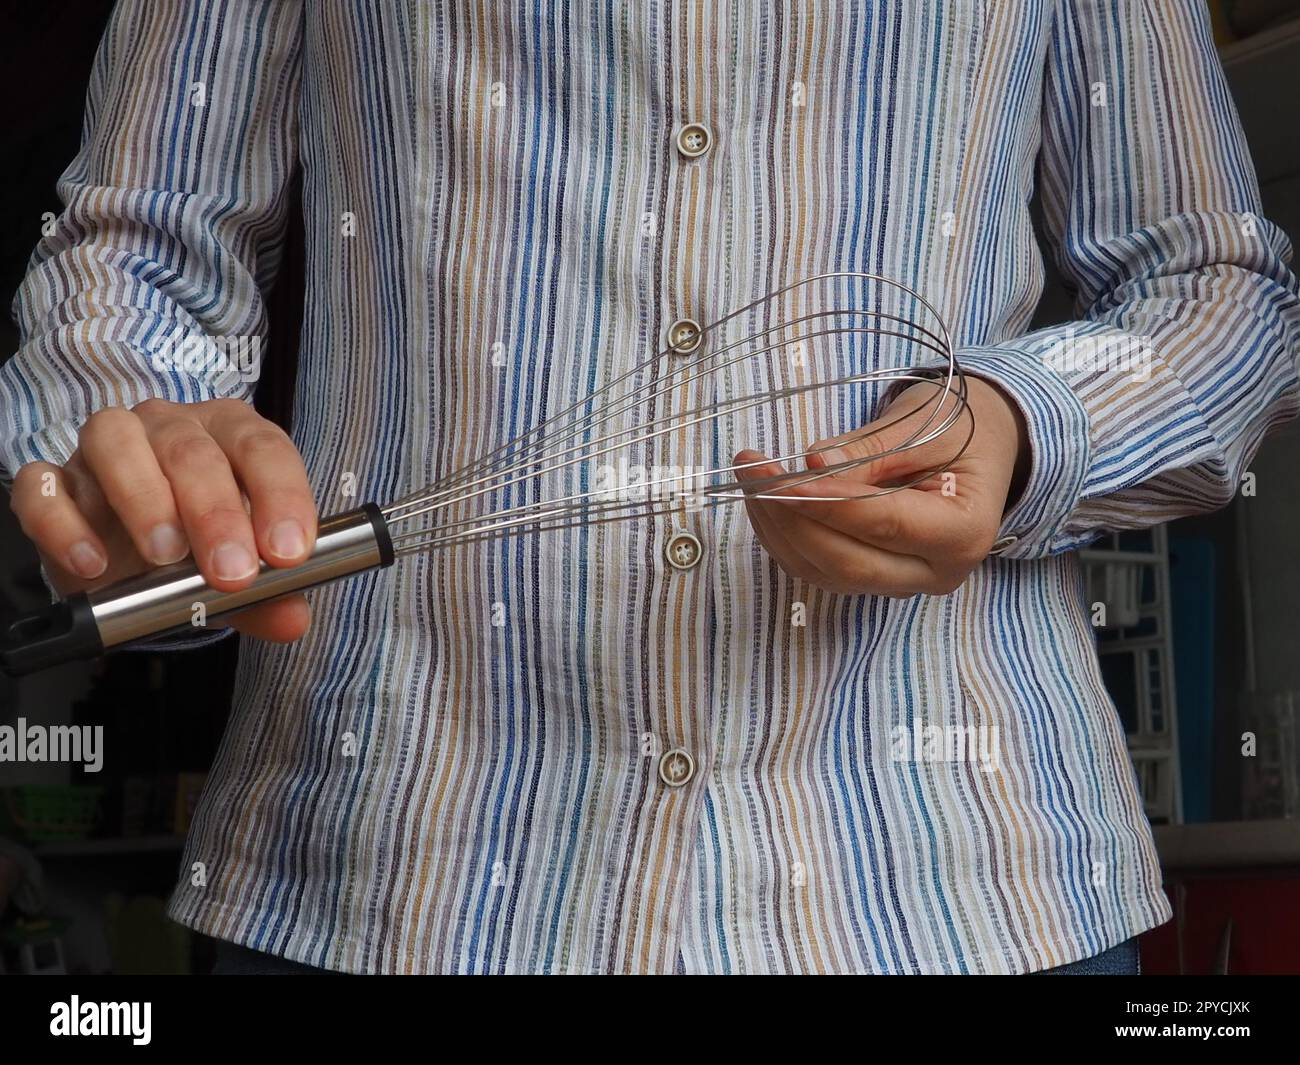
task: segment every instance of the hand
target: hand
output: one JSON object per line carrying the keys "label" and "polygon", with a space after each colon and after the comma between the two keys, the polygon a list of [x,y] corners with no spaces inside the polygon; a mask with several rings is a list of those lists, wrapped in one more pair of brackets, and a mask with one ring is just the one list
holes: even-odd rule
{"label": "hand", "polygon": [[[302,460],[286,434],[241,400],[227,399],[179,404],[152,398],[132,408],[106,408],[95,412],[80,430],[78,448],[63,468],[39,461],[21,467],[15,478],[10,503],[26,535],[35,542],[51,580],[61,594],[104,585],[154,566],[177,562],[191,552],[205,580],[218,590],[234,591],[250,585],[258,570],[258,555],[274,567],[293,566],[307,559],[315,543],[317,516]],[[232,617],[229,624],[243,633],[281,643],[299,638],[310,624],[310,610],[301,595],[253,607]]]}
{"label": "hand", "polygon": [[[782,491],[788,499],[750,499],[745,502],[759,541],[788,574],[833,592],[901,597],[952,592],[984,560],[993,544],[1009,501],[1019,494],[1028,461],[1025,424],[1017,406],[996,387],[980,379],[967,377],[969,410],[934,442]],[[817,443],[810,450],[836,446],[841,454],[831,451],[809,455],[808,468],[817,469],[898,447],[924,423],[935,403],[937,386],[920,382],[902,391],[877,420],[861,430]],[[956,452],[971,430],[971,415],[975,431],[964,454],[943,474],[878,498],[825,502],[807,497],[861,495],[875,488],[910,482],[927,470],[943,466]],[[738,472],[742,482],[782,474],[783,467],[748,449],[737,454],[734,464],[760,463]],[[864,430],[880,430],[864,438]]]}

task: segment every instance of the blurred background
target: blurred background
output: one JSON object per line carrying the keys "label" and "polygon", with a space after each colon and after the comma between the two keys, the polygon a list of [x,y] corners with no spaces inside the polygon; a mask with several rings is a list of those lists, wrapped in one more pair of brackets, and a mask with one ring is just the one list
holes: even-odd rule
{"label": "blurred background", "polygon": [[[1144,973],[1300,973],[1300,550],[1300,426],[1293,423],[1268,440],[1253,465],[1254,487],[1223,512],[1101,542],[1086,551],[1089,602],[1103,605],[1097,636],[1107,681],[1124,725],[1177,918],[1142,938]],[[211,968],[211,943],[166,919],[164,904],[177,878],[180,848],[227,716],[238,638],[179,655],[131,653],[14,682],[0,675],[0,726],[100,725],[110,755],[97,773],[65,764],[0,762],[0,972],[201,973]],[[54,183],[77,151],[87,77],[112,0],[37,5],[6,0],[0,78],[6,89],[4,196],[11,223],[0,231],[0,299],[8,307],[40,234],[42,214],[60,211]],[[1300,0],[1221,0],[1209,4],[1222,58],[1257,165],[1266,215],[1295,238],[1300,232]],[[286,427],[302,292],[300,230],[270,301],[271,330],[256,405]],[[0,515],[0,619],[48,602],[35,555],[5,507]],[[1072,296],[1051,276],[1035,325],[1073,319]],[[17,333],[7,314],[0,321],[0,359],[16,349]]]}

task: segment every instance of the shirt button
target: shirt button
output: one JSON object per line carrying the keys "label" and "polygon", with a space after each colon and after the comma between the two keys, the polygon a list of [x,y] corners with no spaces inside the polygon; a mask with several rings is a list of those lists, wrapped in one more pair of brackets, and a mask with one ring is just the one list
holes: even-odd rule
{"label": "shirt button", "polygon": [[662,781],[670,787],[675,788],[682,787],[692,779],[695,772],[695,763],[693,757],[685,750],[681,748],[674,748],[664,753],[659,762],[659,774]]}
{"label": "shirt button", "polygon": [[699,348],[702,338],[702,330],[698,323],[691,319],[685,318],[675,321],[668,329],[668,341],[670,349],[677,354],[686,355],[691,353]]}
{"label": "shirt button", "polygon": [[703,554],[703,549],[700,540],[692,534],[684,532],[679,532],[670,538],[665,546],[665,555],[669,564],[679,570],[689,570],[698,564]]}
{"label": "shirt button", "polygon": [[995,555],[1000,554],[1012,546],[1018,541],[1018,537],[1014,535],[1008,535],[997,539],[990,550],[990,555]]}
{"label": "shirt button", "polygon": [[701,157],[708,153],[712,144],[712,137],[708,127],[700,123],[691,123],[684,126],[679,130],[676,140],[679,153],[685,158],[692,159]]}

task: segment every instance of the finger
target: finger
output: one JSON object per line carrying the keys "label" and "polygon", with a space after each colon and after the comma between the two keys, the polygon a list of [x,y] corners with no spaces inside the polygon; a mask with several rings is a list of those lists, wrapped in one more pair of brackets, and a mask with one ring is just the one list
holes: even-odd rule
{"label": "finger", "polygon": [[[904,489],[857,499],[851,497],[864,491],[862,486],[843,478],[830,477],[819,481],[790,487],[772,504],[794,510],[810,519],[861,541],[886,550],[933,560],[947,559],[955,552],[965,553],[968,546],[982,542],[986,533],[990,544],[996,534],[996,523],[984,520],[966,498],[912,489]],[[830,501],[828,497],[843,496],[843,501]]]}
{"label": "finger", "polygon": [[732,461],[732,469],[742,490],[749,495],[760,493],[768,494],[782,492],[790,482],[808,476],[799,472],[791,473],[782,464],[752,449],[745,449],[736,453]]}
{"label": "finger", "polygon": [[[746,499],[746,508],[757,537],[770,555],[792,576],[822,587],[828,586],[830,580],[789,541],[780,527],[781,510],[760,499]],[[758,452],[750,450],[738,453],[733,461],[733,467],[742,486],[747,482],[762,482],[768,478],[779,476],[785,472],[780,464],[768,460]]]}
{"label": "finger", "polygon": [[233,591],[246,587],[259,570],[253,529],[243,506],[242,496],[225,453],[197,419],[184,415],[174,414],[144,423],[162,471],[169,483],[196,563],[206,582],[222,591]]}
{"label": "finger", "polygon": [[229,621],[230,625],[243,635],[276,643],[287,643],[298,639],[308,631],[311,620],[311,610],[304,595],[294,595],[273,602],[262,604],[232,616]]}
{"label": "finger", "polygon": [[[769,537],[803,560],[803,564],[823,575],[824,579],[812,581],[833,591],[908,596],[927,591],[947,591],[935,569],[923,558],[878,548],[809,518],[797,508],[807,506],[835,507],[843,504],[822,502],[815,504],[803,498],[792,504],[783,498],[746,500],[751,512],[759,514]],[[764,461],[758,452],[743,451],[736,455],[737,477],[742,482],[757,482],[784,472],[779,464]],[[824,480],[800,487],[814,493]],[[845,481],[848,491],[860,491],[862,487]]]}
{"label": "finger", "polygon": [[289,566],[304,561],[314,546],[317,528],[317,511],[302,459],[287,434],[240,401],[232,401],[230,406],[220,405],[206,421],[209,431],[225,453],[250,503],[251,515],[260,554],[270,565]]}
{"label": "finger", "polygon": [[760,502],[767,503],[777,512],[783,509],[797,512],[850,536],[886,549],[926,557],[936,545],[932,543],[942,534],[923,527],[926,519],[943,529],[950,519],[947,513],[936,511],[931,514],[919,514],[919,508],[908,501],[901,507],[895,504],[871,506],[896,499],[906,493],[896,492],[880,495],[880,489],[840,476],[822,476],[807,481],[797,472],[790,473],[775,462],[762,463],[763,456],[754,451],[742,451],[736,455],[736,464],[750,467],[737,470],[738,479],[765,494]]}
{"label": "finger", "polygon": [[[977,501],[960,495],[942,495],[915,489],[904,489],[885,492],[844,475],[827,475],[803,481],[796,471],[776,483],[762,487],[769,500],[799,511],[809,518],[862,541],[887,550],[931,560],[964,564],[971,555],[975,565],[984,556],[972,557],[985,538],[990,546],[996,534],[996,523],[981,522],[977,513]],[[752,483],[787,473],[778,463],[762,463],[763,455],[748,450],[737,453],[734,462],[738,467],[738,479]]]}
{"label": "finger", "polygon": [[63,470],[47,462],[35,462],[22,466],[16,474],[11,491],[11,506],[25,535],[35,544],[45,558],[80,580],[94,580],[104,573],[108,565],[108,550],[85,518],[73,497]]}
{"label": "finger", "polygon": [[[867,593],[898,597],[908,597],[921,593],[948,591],[932,567],[923,559],[913,556],[893,553],[864,543],[793,511],[788,511],[781,523],[786,539],[832,581],[831,590],[855,594]],[[776,508],[784,504],[772,503]]]}
{"label": "finger", "polygon": [[[918,384],[902,392],[876,420],[860,428],[815,442],[808,449],[807,466],[814,469],[840,467],[836,475],[882,486],[912,479],[917,474],[944,466],[954,458],[963,442],[945,434],[929,440],[956,411],[957,398],[937,385]],[[957,419],[970,418],[969,413],[962,413]]]}
{"label": "finger", "polygon": [[761,502],[746,502],[746,509],[757,538],[766,551],[789,576],[824,588],[829,582],[829,578],[809,563],[800,552],[791,545],[776,525],[774,519]]}
{"label": "finger", "polygon": [[141,558],[156,566],[177,562],[189,553],[189,545],[183,533],[172,490],[160,467],[144,425],[136,414],[123,408],[106,408],[93,413],[79,432],[79,453],[105,499],[127,532]]}

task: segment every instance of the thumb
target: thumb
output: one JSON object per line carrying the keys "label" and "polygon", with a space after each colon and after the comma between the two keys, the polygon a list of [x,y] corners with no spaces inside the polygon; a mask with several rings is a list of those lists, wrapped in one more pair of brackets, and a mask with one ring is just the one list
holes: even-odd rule
{"label": "thumb", "polygon": [[923,383],[912,386],[901,392],[879,417],[861,428],[816,442],[808,449],[807,466],[812,469],[841,467],[836,475],[867,484],[883,485],[942,465],[952,457],[952,443],[940,437],[926,442],[953,412],[956,399],[939,386]]}

